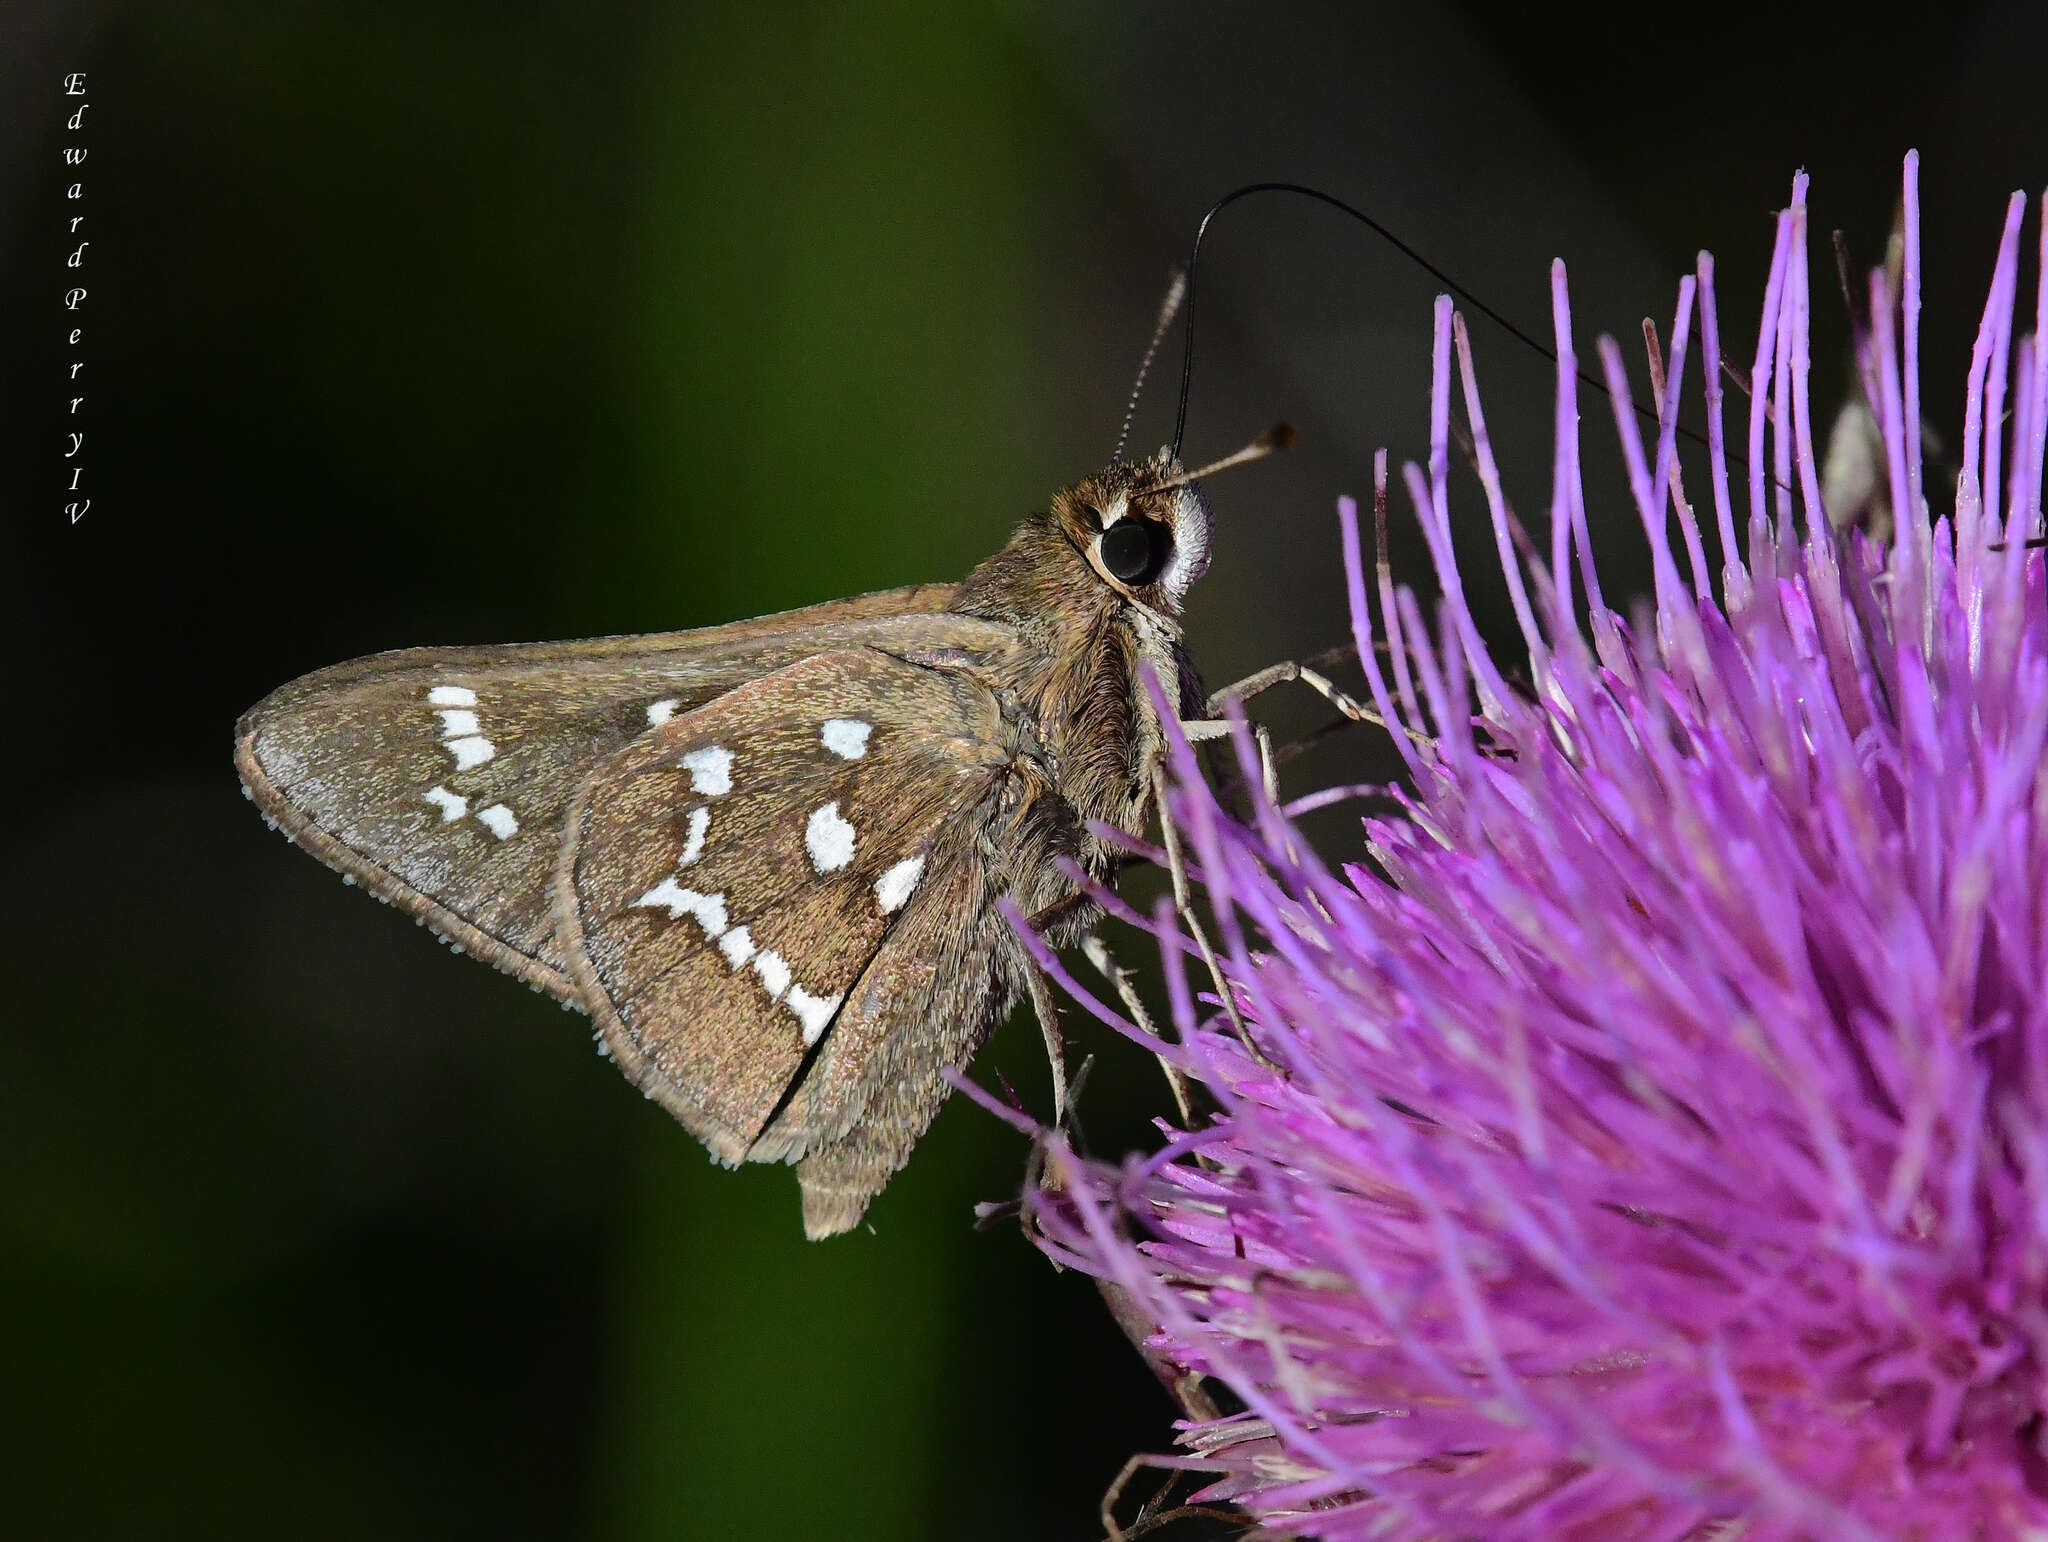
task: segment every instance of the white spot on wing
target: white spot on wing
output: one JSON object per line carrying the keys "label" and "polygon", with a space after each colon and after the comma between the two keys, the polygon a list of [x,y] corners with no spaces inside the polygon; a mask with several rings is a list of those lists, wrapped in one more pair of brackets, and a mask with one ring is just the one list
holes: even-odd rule
{"label": "white spot on wing", "polygon": [[452,793],[444,787],[438,785],[429,789],[424,795],[426,801],[434,804],[441,809],[443,822],[453,822],[461,819],[467,811],[467,800],[463,796]]}
{"label": "white spot on wing", "polygon": [[479,811],[476,817],[500,840],[508,839],[518,832],[519,826],[512,810],[504,803],[496,803]]}
{"label": "white spot on wing", "polygon": [[444,747],[454,755],[457,771],[465,771],[489,761],[495,754],[495,746],[488,738],[473,735],[445,741]]}
{"label": "white spot on wing", "polygon": [[873,725],[865,721],[835,718],[826,720],[821,729],[821,740],[825,748],[842,759],[851,760],[863,758]]}
{"label": "white spot on wing", "polygon": [[681,703],[676,699],[664,699],[651,703],[646,710],[647,722],[652,726],[658,726],[668,721],[675,713]]}
{"label": "white spot on wing", "polygon": [[814,811],[808,820],[805,838],[806,846],[816,871],[822,874],[841,870],[850,863],[855,852],[856,834],[853,826],[840,815],[836,801],[827,804]]}
{"label": "white spot on wing", "polygon": [[434,706],[471,707],[476,706],[477,698],[475,692],[468,687],[445,685],[433,687],[428,693],[428,702]]}
{"label": "white spot on wing", "polygon": [[843,994],[824,997],[814,995],[794,981],[790,966],[776,951],[758,948],[747,926],[730,926],[724,894],[704,894],[683,886],[672,875],[663,879],[634,902],[634,908],[664,908],[673,921],[687,916],[695,920],[735,972],[750,966],[772,1002],[781,1001],[800,1022],[805,1048],[816,1045],[844,1001]]}
{"label": "white spot on wing", "polygon": [[920,880],[925,858],[921,855],[898,863],[886,871],[876,882],[874,891],[883,914],[893,914],[905,904]]}
{"label": "white spot on wing", "polygon": [[701,807],[691,812],[686,843],[677,863],[678,867],[688,866],[696,862],[701,855],[708,830],[710,815],[708,808]]}
{"label": "white spot on wing", "polygon": [[679,885],[673,877],[666,877],[633,903],[633,908],[667,908],[671,919],[679,919],[686,915],[693,916],[709,938],[718,939],[727,929],[728,918],[722,893],[706,895]]}
{"label": "white spot on wing", "polygon": [[752,966],[768,992],[771,1000],[779,998],[790,984],[791,972],[787,964],[780,955],[771,950],[762,950],[755,954],[752,960]]}
{"label": "white spot on wing", "polygon": [[692,751],[682,757],[680,765],[691,773],[693,790],[706,796],[715,797],[728,793],[732,787],[731,769],[733,756],[730,751],[720,746],[710,746]]}
{"label": "white spot on wing", "polygon": [[684,889],[672,877],[664,879],[633,902],[633,908],[667,907],[672,918],[678,918],[692,909],[698,896],[692,891]]}
{"label": "white spot on wing", "polygon": [[697,920],[709,938],[716,939],[728,929],[728,919],[723,893],[701,896],[694,911]]}
{"label": "white spot on wing", "polygon": [[784,1002],[801,1022],[803,1042],[807,1048],[816,1044],[830,1022],[842,999],[839,995],[823,998],[812,996],[799,985],[792,985]]}
{"label": "white spot on wing", "polygon": [[479,716],[471,709],[442,709],[437,714],[443,721],[443,737],[450,739],[479,734]]}

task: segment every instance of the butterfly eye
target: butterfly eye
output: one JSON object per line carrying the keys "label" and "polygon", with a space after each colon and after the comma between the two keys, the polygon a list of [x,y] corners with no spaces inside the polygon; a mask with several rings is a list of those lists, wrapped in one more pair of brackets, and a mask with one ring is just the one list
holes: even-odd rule
{"label": "butterfly eye", "polygon": [[1099,540],[1098,551],[1103,567],[1122,584],[1135,587],[1154,581],[1163,569],[1170,553],[1170,541],[1163,526],[1155,521],[1133,517],[1118,521]]}

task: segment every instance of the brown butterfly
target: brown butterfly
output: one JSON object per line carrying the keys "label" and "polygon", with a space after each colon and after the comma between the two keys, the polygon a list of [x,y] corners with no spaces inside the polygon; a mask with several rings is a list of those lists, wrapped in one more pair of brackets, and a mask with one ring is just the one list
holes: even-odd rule
{"label": "brown butterfly", "polygon": [[1064,1085],[1049,997],[999,903],[1006,897],[1056,946],[1076,940],[1100,913],[1059,862],[1113,882],[1120,854],[1089,823],[1143,832],[1164,731],[1141,671],[1178,690],[1181,717],[1202,715],[1202,694],[1178,624],[1185,598],[1209,563],[1212,517],[1196,478],[1286,444],[1283,427],[1217,464],[1187,473],[1170,454],[1109,467],[1060,493],[961,583],[913,586],[704,630],[570,642],[392,651],[315,672],[273,692],[238,723],[234,760],[248,794],[290,838],[451,942],[595,1018],[603,1047],[720,1160],[795,1163],[810,1237],[849,1230],[912,1149],[947,1096],[944,1068],[964,1066],[1027,991],[1046,1029],[1060,1097]]}

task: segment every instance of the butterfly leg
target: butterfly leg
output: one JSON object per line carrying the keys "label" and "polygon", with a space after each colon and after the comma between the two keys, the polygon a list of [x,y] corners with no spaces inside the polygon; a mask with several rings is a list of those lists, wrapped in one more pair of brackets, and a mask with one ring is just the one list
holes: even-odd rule
{"label": "butterfly leg", "polygon": [[[1357,722],[1388,728],[1387,721],[1377,711],[1356,701],[1313,667],[1345,655],[1346,649],[1333,649],[1306,662],[1282,661],[1213,694],[1206,705],[1212,713],[1231,701],[1244,702],[1276,685],[1294,682],[1306,684],[1338,709],[1342,716],[1286,744],[1275,748],[1265,728],[1257,727],[1263,778],[1268,799],[1277,802],[1276,768],[1311,749],[1314,745]],[[1180,721],[1180,729],[1190,743],[1212,741],[1228,736],[1229,724],[1217,718]],[[1432,737],[1404,723],[1395,726],[1425,751],[1434,748]],[[1226,777],[1219,788],[1219,796],[1229,797],[1239,785],[1234,778]],[[1367,796],[1377,790],[1371,786],[1342,789],[1342,796]],[[1335,796],[1319,798],[1313,806],[1338,800]]]}
{"label": "butterfly leg", "polygon": [[1030,998],[1043,1035],[1051,1069],[1056,1125],[1063,1128],[1068,1120],[1069,1090],[1064,1059],[1064,1042],[1057,1015],[1057,1008],[1043,972],[1032,962],[1026,961],[1025,972]]}
{"label": "butterfly leg", "polygon": [[[1353,698],[1322,673],[1319,667],[1347,656],[1349,650],[1339,646],[1302,662],[1285,659],[1209,695],[1205,710],[1214,715],[1231,702],[1243,703],[1279,685],[1298,682],[1307,686],[1336,708],[1342,717],[1277,750],[1264,728],[1256,729],[1260,745],[1261,765],[1268,798],[1277,801],[1276,768],[1351,723],[1366,723],[1392,730],[1380,713]],[[1228,736],[1229,723],[1212,716],[1201,719],[1180,721],[1180,730],[1190,743],[1213,741]],[[1396,725],[1423,747],[1431,747],[1430,737],[1404,725]]]}
{"label": "butterfly leg", "polygon": [[1180,844],[1180,838],[1168,805],[1163,765],[1155,762],[1152,772],[1154,806],[1161,824],[1162,836],[1177,913],[1194,938],[1235,1034],[1249,1054],[1262,1065],[1271,1067],[1273,1063],[1257,1048],[1242,1017],[1235,995],[1224,976],[1212,944],[1192,905]]}
{"label": "butterfly leg", "polygon": [[[1428,735],[1404,724],[1389,724],[1377,710],[1351,697],[1320,671],[1322,667],[1353,655],[1349,647],[1340,646],[1314,656],[1305,662],[1280,661],[1210,695],[1206,708],[1214,714],[1230,701],[1243,702],[1275,686],[1298,681],[1318,693],[1350,721],[1368,723],[1393,732],[1403,732],[1421,748],[1433,748],[1434,742]],[[1203,736],[1215,737],[1213,730]],[[1284,750],[1279,758],[1289,758]]]}
{"label": "butterfly leg", "polygon": [[[1312,665],[1286,659],[1215,692],[1208,698],[1207,709],[1213,714],[1221,711],[1227,703],[1246,701],[1278,685],[1295,682],[1308,686],[1351,721],[1368,723],[1385,728],[1389,726],[1376,710],[1357,701]],[[1319,655],[1314,662],[1323,662],[1329,655]]]}
{"label": "butterfly leg", "polygon": [[[1045,975],[1027,955],[1021,961],[1028,989],[1045,1041],[1052,1072],[1057,1124],[1063,1127],[1068,1122],[1069,1104],[1078,1088],[1069,1085],[1064,1060],[1064,1038],[1057,1019],[1056,1004]],[[1100,914],[1091,898],[1086,893],[1069,895],[1041,909],[1026,920],[1027,928],[1053,946],[1055,933],[1065,927]],[[1082,940],[1084,948],[1094,938],[1092,933]]]}

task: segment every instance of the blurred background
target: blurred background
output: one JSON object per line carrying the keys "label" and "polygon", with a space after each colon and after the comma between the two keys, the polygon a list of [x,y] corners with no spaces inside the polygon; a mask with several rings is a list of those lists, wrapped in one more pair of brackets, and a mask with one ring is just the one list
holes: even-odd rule
{"label": "blurred background", "polygon": [[[691,627],[969,569],[1029,510],[1106,458],[1166,276],[1207,203],[1247,179],[1301,178],[1364,205],[1497,308],[1547,336],[1547,260],[1569,262],[1580,342],[1661,318],[1700,245],[1716,251],[1728,349],[1748,358],[1771,223],[1797,166],[1813,171],[1817,232],[1840,226],[1862,262],[1880,256],[1905,148],[1926,153],[1928,414],[1949,436],[2006,191],[2048,181],[2041,7],[1969,0],[1880,31],[1866,8],[1746,4],[1585,12],[1521,5],[692,4],[15,1],[0,12],[0,597],[9,634],[8,981],[0,1018],[0,1384],[8,1404],[4,1523],[18,1537],[1085,1538],[1124,1458],[1169,1442],[1171,1409],[1079,1278],[1055,1275],[1009,1225],[974,1230],[972,1205],[1016,1193],[1023,1145],[957,1098],[858,1234],[809,1246],[786,1170],[723,1171],[590,1051],[587,1024],[430,941],[262,829],[228,765],[236,714],[284,679],[377,648]],[[1334,496],[1369,492],[1372,448],[1424,453],[1431,280],[1323,209],[1255,200],[1220,221],[1206,259],[1188,454],[1207,459],[1282,417],[1302,430],[1294,455],[1213,484],[1219,546],[1188,627],[1212,684],[1343,637]],[[1549,489],[1550,366],[1483,320],[1473,334],[1510,497],[1540,529]],[[1166,1099],[1150,1065],[1075,1014],[1068,1031],[1099,1058],[1083,1114],[1098,1150],[1139,1147]],[[1586,436],[1609,593],[1641,588],[1645,571],[1598,400]],[[975,1071],[1045,1107],[1043,1052],[1028,1019],[1002,1031]],[[1289,790],[1391,773],[1363,736],[1290,766]],[[1839,398],[1844,326],[1817,250],[1818,401]],[[1457,467],[1474,594],[1500,604],[1476,482]],[[1139,448],[1170,436],[1172,356],[1139,412]],[[77,426],[89,515],[68,525],[64,433]],[[1419,583],[1424,556],[1398,503],[1394,561]],[[65,134],[67,72],[87,72],[86,130]],[[1316,832],[1333,853],[1356,844],[1356,814],[1330,813]],[[1267,713],[1288,733],[1319,715],[1283,697]]]}

